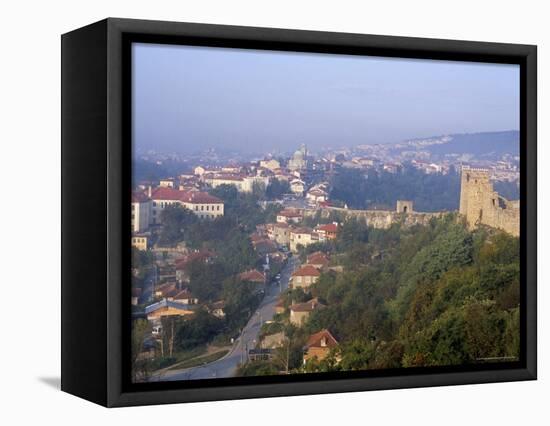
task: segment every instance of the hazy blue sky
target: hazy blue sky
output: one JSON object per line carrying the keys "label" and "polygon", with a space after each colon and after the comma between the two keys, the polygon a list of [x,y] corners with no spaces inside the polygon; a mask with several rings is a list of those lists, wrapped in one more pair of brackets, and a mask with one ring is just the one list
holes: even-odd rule
{"label": "hazy blue sky", "polygon": [[224,147],[257,152],[277,150],[291,151],[304,142],[312,149],[373,143],[398,142],[407,139],[453,133],[519,129],[519,66],[319,54],[146,44],[134,44],[133,49],[133,126],[135,148],[162,151],[193,152],[211,147]]}

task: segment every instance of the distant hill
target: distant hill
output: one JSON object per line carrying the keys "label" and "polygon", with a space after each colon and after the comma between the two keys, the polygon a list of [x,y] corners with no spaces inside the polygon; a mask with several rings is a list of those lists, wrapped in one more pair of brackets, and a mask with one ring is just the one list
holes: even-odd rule
{"label": "distant hill", "polygon": [[[461,154],[471,154],[477,157],[482,156],[500,156],[507,154],[519,156],[519,131],[511,130],[512,131],[486,132],[466,134],[459,134],[449,135],[446,142],[426,146],[425,149],[430,151],[434,155]],[[432,138],[435,140],[439,138]]]}

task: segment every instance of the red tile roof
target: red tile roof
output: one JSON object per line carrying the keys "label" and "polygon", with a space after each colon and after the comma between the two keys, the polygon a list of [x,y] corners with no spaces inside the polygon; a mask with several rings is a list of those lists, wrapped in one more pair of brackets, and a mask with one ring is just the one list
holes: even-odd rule
{"label": "red tile roof", "polygon": [[327,265],[329,261],[327,255],[321,252],[317,252],[310,254],[307,258],[307,262],[308,264],[317,265]]}
{"label": "red tile roof", "polygon": [[309,312],[325,307],[325,305],[319,302],[317,298],[315,298],[308,301],[307,302],[294,304],[290,306],[290,309],[295,312]]}
{"label": "red tile roof", "polygon": [[255,282],[259,282],[264,283],[265,279],[264,275],[258,271],[254,269],[252,270],[246,271],[238,275],[240,276],[237,277],[243,281]]}
{"label": "red tile roof", "polygon": [[178,201],[196,204],[217,203],[223,203],[222,200],[205,192],[193,191],[181,191],[173,188],[165,187],[158,187],[153,190],[151,197],[154,200],[163,200]]}
{"label": "red tile roof", "polygon": [[336,233],[338,230],[338,225],[333,223],[328,224],[322,225],[317,227],[317,229],[322,231]]}
{"label": "red tile roof", "polygon": [[152,191],[151,198],[154,200],[168,200],[179,201],[181,196],[186,192],[180,190],[168,187],[157,187]]}
{"label": "red tile roof", "polygon": [[[324,329],[310,336],[309,337],[306,345],[307,348],[316,347],[326,347],[330,348],[334,347],[338,345],[338,341],[334,337],[327,329]],[[325,344],[321,344],[324,338]]]}
{"label": "red tile roof", "polygon": [[224,201],[217,197],[211,195],[205,192],[192,191],[190,192],[185,192],[181,199],[181,201],[190,203],[195,204],[220,204]]}
{"label": "red tile roof", "polygon": [[319,277],[320,273],[314,266],[310,265],[306,265],[295,271],[292,275],[293,277],[298,276],[310,276]]}
{"label": "red tile roof", "polygon": [[296,227],[298,228],[291,229],[291,233],[296,234],[313,234],[315,233],[312,228],[306,227]]}

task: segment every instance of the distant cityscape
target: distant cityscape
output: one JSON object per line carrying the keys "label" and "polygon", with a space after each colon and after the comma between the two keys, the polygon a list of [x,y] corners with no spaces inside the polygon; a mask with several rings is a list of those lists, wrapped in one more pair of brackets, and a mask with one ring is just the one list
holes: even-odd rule
{"label": "distant cityscape", "polygon": [[[136,153],[136,160],[151,162],[161,165],[167,162],[177,162],[192,175],[197,166],[210,168],[214,171],[238,174],[232,166],[249,167],[259,166],[271,171],[273,177],[287,179],[290,171],[299,178],[304,176],[304,170],[326,172],[341,167],[366,170],[373,169],[395,173],[405,164],[409,164],[425,173],[448,173],[453,166],[457,171],[463,165],[490,170],[492,180],[513,182],[519,180],[519,132],[515,131],[481,133],[469,135],[450,135],[411,140],[394,144],[365,144],[347,148],[325,149],[312,153],[304,147],[293,154],[274,151],[260,156],[244,152],[235,152],[211,149],[191,155],[174,153],[158,152],[151,150]],[[496,136],[505,141],[506,147],[483,150],[483,144]],[[460,152],[464,149],[452,150],[457,146],[456,139],[459,145],[464,140],[469,147],[477,143],[481,144],[475,151],[481,150],[481,156],[471,152]],[[308,167],[298,167],[303,165],[297,157],[305,154]],[[288,168],[282,167],[280,163],[285,163],[285,158],[289,160]],[[270,167],[265,166],[268,160],[273,160]]]}

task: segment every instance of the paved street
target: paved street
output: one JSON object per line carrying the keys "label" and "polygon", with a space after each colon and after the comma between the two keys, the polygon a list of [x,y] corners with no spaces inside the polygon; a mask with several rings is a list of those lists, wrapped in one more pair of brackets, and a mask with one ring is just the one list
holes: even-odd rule
{"label": "paved street", "polygon": [[275,306],[280,290],[285,290],[288,286],[289,280],[292,273],[298,264],[298,259],[294,256],[289,259],[287,264],[281,273],[281,286],[270,284],[267,286],[266,293],[258,309],[252,316],[229,353],[221,359],[205,365],[182,370],[168,370],[161,376],[155,376],[150,379],[152,381],[161,381],[188,380],[231,377],[235,375],[239,363],[243,362],[246,358],[246,351],[256,346],[262,322],[271,320],[275,313]]}

